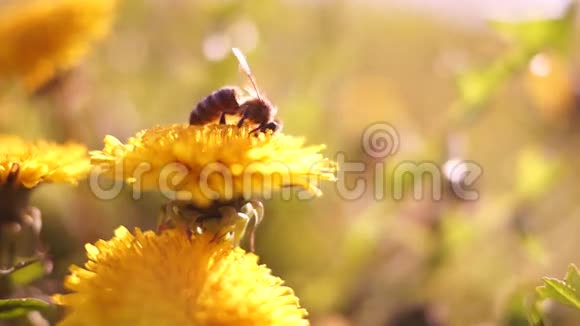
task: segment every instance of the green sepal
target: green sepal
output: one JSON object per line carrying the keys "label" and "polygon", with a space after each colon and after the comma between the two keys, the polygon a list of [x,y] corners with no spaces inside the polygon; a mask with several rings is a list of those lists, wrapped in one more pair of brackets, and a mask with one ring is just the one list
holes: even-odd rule
{"label": "green sepal", "polygon": [[30,298],[20,298],[18,299],[6,299],[0,300],[0,319],[10,319],[19,317],[23,316],[32,311],[43,310],[51,306],[46,302],[38,299]]}

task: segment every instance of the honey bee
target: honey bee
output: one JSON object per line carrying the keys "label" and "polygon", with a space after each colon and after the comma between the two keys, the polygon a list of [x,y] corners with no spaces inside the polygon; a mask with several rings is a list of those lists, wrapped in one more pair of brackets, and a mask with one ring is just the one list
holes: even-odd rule
{"label": "honey bee", "polygon": [[241,116],[236,126],[241,127],[247,121],[257,125],[257,127],[250,132],[265,132],[269,130],[276,132],[281,130],[282,125],[280,121],[276,119],[277,109],[271,102],[260,93],[255,80],[248,63],[242,52],[238,48],[233,48],[232,51],[239,63],[240,68],[250,81],[252,88],[248,92],[250,96],[245,96],[242,90],[238,87],[226,86],[212,93],[199,102],[191,112],[189,120],[190,125],[202,125],[214,122],[219,119],[219,124],[226,124],[226,115],[236,115]]}
{"label": "honey bee", "polygon": [[[190,234],[212,234],[215,241],[227,240],[234,246],[238,246],[245,235],[249,231],[250,249],[254,251],[255,229],[264,217],[264,208],[262,203],[255,200],[247,201],[240,199],[225,203],[217,202],[207,208],[199,208],[187,201],[173,201],[163,206],[158,223],[158,230],[180,227],[185,229]],[[261,94],[246,59],[239,49],[233,48],[232,50],[239,63],[241,69],[248,78],[252,87],[247,90],[248,96],[238,87],[227,86],[215,91],[199,102],[191,112],[189,120],[190,125],[203,125],[219,121],[220,124],[226,124],[226,115],[240,116],[236,126],[242,127],[246,121],[258,126],[249,133],[272,131],[277,132],[281,130],[281,123],[276,117],[277,109],[270,101]]]}

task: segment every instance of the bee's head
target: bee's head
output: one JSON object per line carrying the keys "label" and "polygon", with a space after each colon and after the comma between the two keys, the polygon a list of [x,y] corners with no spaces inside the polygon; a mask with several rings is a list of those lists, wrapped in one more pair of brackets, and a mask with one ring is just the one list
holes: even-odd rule
{"label": "bee's head", "polygon": [[262,131],[265,131],[270,130],[274,133],[279,132],[281,131],[283,126],[281,122],[282,121],[276,120],[271,121],[266,123],[262,129]]}

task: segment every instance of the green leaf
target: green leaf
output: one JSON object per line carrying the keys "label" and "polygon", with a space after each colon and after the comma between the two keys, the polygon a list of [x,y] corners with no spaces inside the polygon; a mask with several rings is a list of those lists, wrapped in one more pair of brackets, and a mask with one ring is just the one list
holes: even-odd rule
{"label": "green leaf", "polygon": [[543,318],[543,313],[538,306],[537,302],[529,302],[531,303],[526,303],[528,309],[527,314],[526,314],[529,325],[537,326],[541,326],[544,325]]}
{"label": "green leaf", "polygon": [[518,22],[490,21],[490,25],[500,34],[514,39],[516,43],[494,61],[486,65],[470,69],[457,76],[456,81],[460,101],[451,114],[452,121],[459,122],[468,122],[473,120],[483,111],[490,98],[507,79],[524,68],[531,58],[538,53],[547,50],[567,50],[571,42],[574,29],[574,21],[576,9],[576,5],[571,5],[562,17],[555,19],[549,19]]}
{"label": "green leaf", "polygon": [[42,310],[48,308],[50,305],[46,302],[41,300],[30,298],[22,298],[20,299],[8,299],[0,300],[0,319],[8,319],[20,317],[32,311]]}
{"label": "green leaf", "polygon": [[484,104],[484,103],[492,94],[503,79],[505,74],[492,66],[491,66],[487,68],[478,68],[467,71],[459,75],[457,79],[457,83],[462,101],[468,107],[476,107]]}
{"label": "green leaf", "polygon": [[12,284],[20,286],[26,285],[44,276],[46,272],[42,262],[37,258],[30,260],[21,262],[9,268],[5,269],[0,269],[0,276],[8,276],[8,279]]}
{"label": "green leaf", "polygon": [[15,271],[10,274],[10,279],[13,284],[21,286],[26,285],[32,282],[41,278],[45,275],[45,270],[42,262],[37,260],[27,262],[21,266],[19,266]]}
{"label": "green leaf", "polygon": [[521,326],[542,326],[542,321],[541,312],[537,309],[535,297],[535,293],[531,292],[529,288],[523,288],[513,292],[508,299],[502,315],[501,320],[498,324],[500,325]]}
{"label": "green leaf", "polygon": [[573,306],[580,309],[580,275],[577,267],[573,264],[571,264],[563,280],[547,277],[543,279],[545,284],[536,289],[541,299],[552,299],[564,304]]}
{"label": "green leaf", "polygon": [[456,119],[462,120],[467,119],[471,119],[479,113],[490,98],[505,81],[523,67],[535,53],[525,48],[517,48],[507,52],[492,62],[484,66],[470,69],[458,75],[456,79],[456,83],[459,93],[460,103],[459,110],[453,113]]}
{"label": "green leaf", "polygon": [[559,49],[565,49],[569,45],[571,36],[573,32],[576,9],[575,2],[572,2],[565,12],[561,17],[553,19],[543,19],[517,22],[495,21],[489,21],[491,27],[503,36],[513,39],[522,46],[536,50],[547,47]]}

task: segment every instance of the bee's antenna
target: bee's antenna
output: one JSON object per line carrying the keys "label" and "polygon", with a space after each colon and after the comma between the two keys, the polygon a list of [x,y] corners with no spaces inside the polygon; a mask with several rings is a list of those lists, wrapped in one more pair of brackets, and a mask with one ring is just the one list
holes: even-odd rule
{"label": "bee's antenna", "polygon": [[256,95],[260,100],[260,93],[253,75],[251,71],[250,67],[243,53],[237,48],[232,48],[232,51],[239,63],[240,67],[241,70],[246,74],[250,81],[256,93]]}

